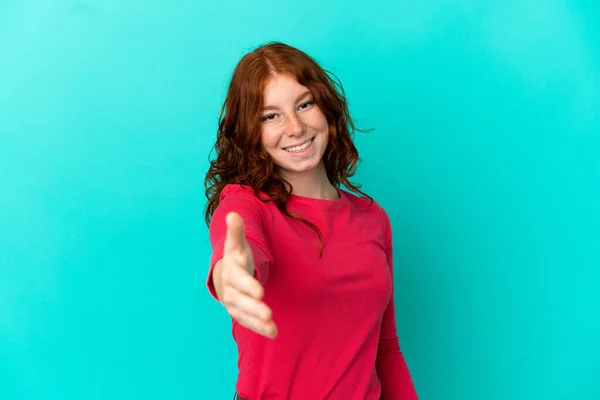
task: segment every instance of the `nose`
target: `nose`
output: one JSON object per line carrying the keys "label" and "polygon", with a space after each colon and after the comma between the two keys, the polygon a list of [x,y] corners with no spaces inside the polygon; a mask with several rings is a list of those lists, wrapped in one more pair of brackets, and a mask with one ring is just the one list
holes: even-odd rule
{"label": "nose", "polygon": [[304,122],[300,120],[297,116],[298,115],[292,115],[287,118],[288,125],[286,131],[289,137],[290,136],[296,136],[300,135],[304,132],[305,128]]}

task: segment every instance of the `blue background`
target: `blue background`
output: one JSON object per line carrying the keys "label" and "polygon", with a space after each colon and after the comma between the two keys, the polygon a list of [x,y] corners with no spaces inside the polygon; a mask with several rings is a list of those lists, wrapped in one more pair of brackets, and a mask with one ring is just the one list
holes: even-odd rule
{"label": "blue background", "polygon": [[236,380],[236,352],[226,311],[210,298],[204,286],[210,251],[204,218],[203,180],[228,79],[239,58],[259,44],[277,39],[305,50],[342,80],[359,127],[375,129],[355,138],[363,160],[356,181],[388,210],[395,232],[397,317],[402,346],[422,400],[600,399],[600,293],[600,7],[596,1],[536,0],[472,1],[450,0],[399,1],[209,2],[185,1],[59,1],[7,0],[0,2],[0,400],[92,399],[229,399]]}

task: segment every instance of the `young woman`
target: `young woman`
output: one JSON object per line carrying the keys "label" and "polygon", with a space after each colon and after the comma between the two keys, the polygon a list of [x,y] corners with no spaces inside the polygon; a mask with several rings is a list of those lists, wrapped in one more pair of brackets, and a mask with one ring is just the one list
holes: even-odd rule
{"label": "young woman", "polygon": [[[213,250],[207,284],[212,295],[223,304],[233,319],[233,335],[238,347],[237,397],[250,400],[269,399],[301,400],[340,399],[373,400],[416,400],[417,396],[409,370],[401,352],[396,331],[393,290],[391,225],[386,212],[348,180],[355,172],[358,154],[352,140],[354,128],[342,87],[308,55],[297,49],[281,43],[269,43],[244,56],[235,69],[221,114],[215,148],[216,154],[205,179],[207,199],[206,215]],[[341,189],[342,185],[354,193]]]}

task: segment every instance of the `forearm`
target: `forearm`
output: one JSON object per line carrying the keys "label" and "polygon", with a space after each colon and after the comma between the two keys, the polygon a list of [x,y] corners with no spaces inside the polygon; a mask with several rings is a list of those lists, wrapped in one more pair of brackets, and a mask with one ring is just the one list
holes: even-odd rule
{"label": "forearm", "polygon": [[417,400],[418,398],[411,374],[405,359],[399,347],[397,339],[380,342],[380,348],[378,353],[376,366],[382,389],[381,400]]}
{"label": "forearm", "polygon": [[222,279],[222,275],[220,272],[222,265],[223,258],[220,258],[215,264],[210,272],[208,285],[211,290],[210,291],[215,295],[216,299],[220,301],[218,297],[218,292],[216,289],[221,287]]}

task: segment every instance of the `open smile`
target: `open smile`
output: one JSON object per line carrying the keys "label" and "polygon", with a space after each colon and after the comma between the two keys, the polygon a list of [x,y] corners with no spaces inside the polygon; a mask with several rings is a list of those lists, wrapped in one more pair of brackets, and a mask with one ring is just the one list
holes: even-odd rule
{"label": "open smile", "polygon": [[309,149],[314,141],[314,137],[298,145],[286,147],[282,149],[289,153],[301,153]]}

